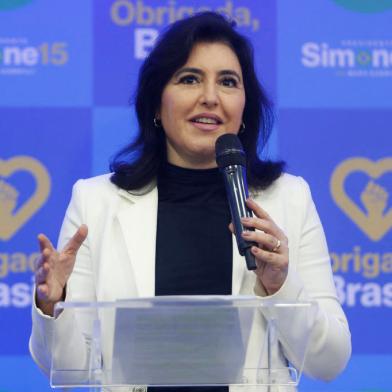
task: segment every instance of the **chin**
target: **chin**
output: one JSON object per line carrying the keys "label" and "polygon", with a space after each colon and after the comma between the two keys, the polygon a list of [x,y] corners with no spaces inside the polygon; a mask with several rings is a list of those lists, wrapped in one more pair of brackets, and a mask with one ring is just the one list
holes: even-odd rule
{"label": "chin", "polygon": [[202,162],[203,161],[209,161],[213,160],[215,163],[215,143],[216,137],[209,141],[209,143],[200,143],[194,144],[188,149],[188,153],[186,155],[193,158],[193,160]]}
{"label": "chin", "polygon": [[193,153],[203,155],[207,155],[212,153],[215,154],[215,143],[220,134],[218,134],[212,135],[212,134],[207,137],[201,137],[190,146],[190,149]]}

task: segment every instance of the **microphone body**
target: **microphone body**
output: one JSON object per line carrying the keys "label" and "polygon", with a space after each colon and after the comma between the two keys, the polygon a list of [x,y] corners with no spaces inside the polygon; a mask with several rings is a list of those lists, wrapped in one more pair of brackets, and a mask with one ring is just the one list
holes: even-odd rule
{"label": "microphone body", "polygon": [[255,229],[244,228],[240,218],[253,216],[252,211],[247,207],[245,202],[248,197],[248,190],[246,178],[245,155],[240,142],[236,135],[230,134],[225,134],[218,138],[216,145],[217,162],[224,179],[225,186],[231,213],[232,220],[234,227],[238,249],[240,254],[245,257],[248,271],[257,269],[255,258],[251,251],[251,247],[256,245],[254,242],[246,241],[241,234],[244,230],[253,230]]}

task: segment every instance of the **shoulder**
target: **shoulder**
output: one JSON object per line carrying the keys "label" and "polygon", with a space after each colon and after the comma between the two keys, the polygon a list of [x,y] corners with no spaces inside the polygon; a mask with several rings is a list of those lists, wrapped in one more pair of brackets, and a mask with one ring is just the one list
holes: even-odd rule
{"label": "shoulder", "polygon": [[110,174],[107,174],[85,179],[80,179],[73,185],[70,205],[79,205],[84,210],[88,210],[97,208],[101,208],[108,204],[112,204],[114,200],[118,197],[119,188],[110,181]]}
{"label": "shoulder", "polygon": [[260,197],[264,198],[285,199],[289,200],[292,202],[301,202],[311,197],[310,192],[309,185],[302,177],[293,175],[286,173],[282,173],[280,177],[271,184],[267,189],[261,191],[257,191],[252,192],[256,198]]}
{"label": "shoulder", "polygon": [[302,177],[293,175],[286,172],[283,172],[279,178],[271,185],[271,187],[275,185],[275,186],[280,187],[294,187],[302,186],[302,184],[306,182],[305,181]]}
{"label": "shoulder", "polygon": [[266,189],[253,196],[257,202],[269,209],[274,212],[273,214],[285,214],[290,217],[290,220],[303,221],[309,215],[309,211],[314,210],[314,204],[308,183],[301,177],[292,175],[287,173],[284,173]]}
{"label": "shoulder", "polygon": [[119,187],[111,181],[112,173],[102,175],[85,179],[80,179],[73,185],[72,197],[81,198],[84,200],[93,204],[109,202],[113,202],[113,199],[124,198],[135,201],[145,198],[154,190],[156,186],[155,182],[151,182],[148,186],[132,191],[127,191]]}
{"label": "shoulder", "polygon": [[111,174],[105,174],[85,179],[79,179],[74,185],[74,189],[86,192],[93,192],[98,190],[103,191],[115,191],[119,188],[110,181]]}

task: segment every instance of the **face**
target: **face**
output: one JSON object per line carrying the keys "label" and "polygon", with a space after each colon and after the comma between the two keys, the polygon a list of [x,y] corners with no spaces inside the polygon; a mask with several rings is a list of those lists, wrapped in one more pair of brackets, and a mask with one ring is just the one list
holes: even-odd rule
{"label": "face", "polygon": [[216,167],[215,156],[215,140],[224,133],[232,133],[237,134],[242,124],[242,117],[245,104],[245,93],[243,82],[242,70],[237,57],[230,47],[222,43],[200,43],[195,45],[185,65],[179,69],[165,87],[162,94],[160,111],[157,115],[161,120],[166,136],[167,157],[169,162],[178,166],[189,168],[209,168]]}

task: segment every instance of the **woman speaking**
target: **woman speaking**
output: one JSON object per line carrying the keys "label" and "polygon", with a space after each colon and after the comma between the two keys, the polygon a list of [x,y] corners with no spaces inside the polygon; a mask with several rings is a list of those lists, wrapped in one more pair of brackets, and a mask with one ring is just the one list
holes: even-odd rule
{"label": "woman speaking", "polygon": [[[44,235],[38,235],[41,253],[36,270],[36,295],[32,313],[33,321],[30,350],[35,361],[46,371],[50,367],[51,345],[45,345],[55,326],[67,342],[88,340],[81,325],[72,327],[75,322],[60,314],[56,319],[53,315],[54,305],[60,301],[110,301],[122,298],[148,297],[162,295],[246,294],[272,298],[278,301],[316,300],[319,307],[315,324],[312,331],[304,371],[312,377],[328,380],[333,378],[344,369],[351,352],[350,334],[346,318],[336,296],[324,233],[307,184],[303,179],[283,173],[283,163],[260,160],[258,145],[264,146],[270,135],[272,124],[271,108],[255,72],[251,45],[224,17],[212,12],[206,12],[176,22],[161,36],[140,70],[135,102],[139,131],[138,139],[120,152],[111,164],[112,174],[78,181],[75,185],[70,203],[64,219],[57,251]],[[215,161],[215,143],[218,137],[226,133],[238,135],[247,156],[246,173],[252,197],[246,201],[255,216],[242,221],[249,230],[242,233],[245,239],[255,243],[251,249],[257,264],[256,271],[247,271],[244,259],[239,255],[233,240],[230,212],[223,180]],[[295,361],[282,341],[282,360]],[[304,334],[308,332],[307,320],[303,319],[299,328]],[[290,329],[292,325],[288,324],[280,327]]]}

